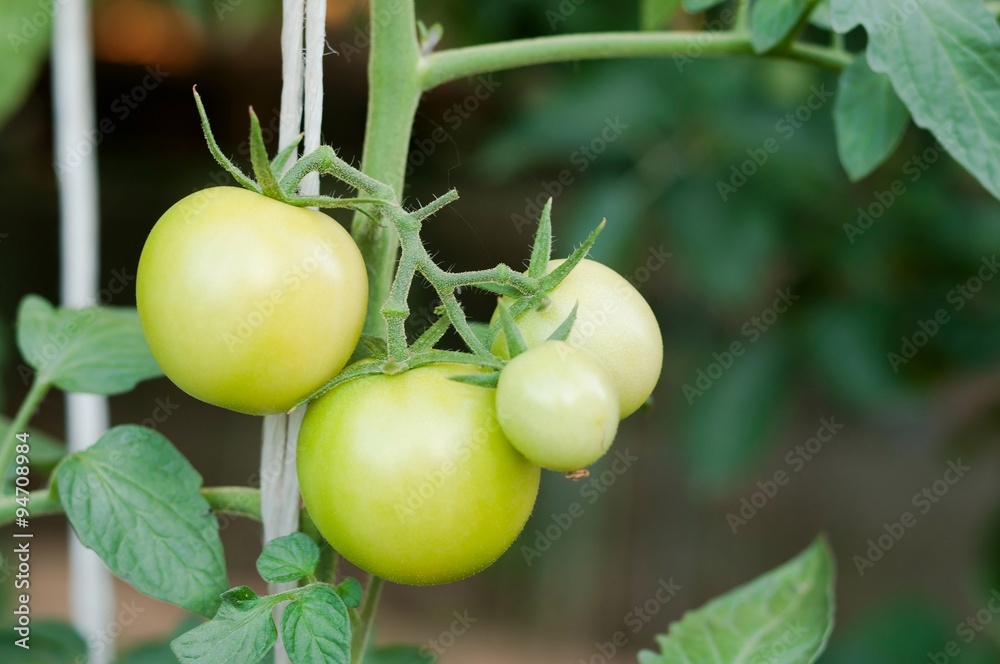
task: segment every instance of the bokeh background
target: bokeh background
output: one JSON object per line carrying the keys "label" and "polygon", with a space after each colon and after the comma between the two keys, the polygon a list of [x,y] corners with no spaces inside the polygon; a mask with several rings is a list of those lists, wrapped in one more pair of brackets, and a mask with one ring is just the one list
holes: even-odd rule
{"label": "bokeh background", "polygon": [[[683,612],[785,561],[825,532],[838,556],[837,629],[824,664],[1000,662],[1000,634],[989,599],[1000,590],[997,459],[1000,388],[1000,282],[991,263],[1000,246],[1000,207],[923,132],[911,127],[892,160],[863,182],[850,183],[838,163],[832,121],[836,76],[789,62],[694,59],[558,64],[449,84],[424,96],[415,125],[406,198],[416,204],[456,186],[463,197],[427,227],[427,239],[441,261],[457,268],[525,263],[538,204],[553,195],[557,251],[566,255],[602,217],[609,223],[592,255],[634,279],[660,319],[667,356],[653,407],[623,423],[615,448],[638,459],[614,471],[614,454],[594,468],[596,487],[549,474],[523,537],[498,564],[471,580],[433,589],[387,588],[378,640],[426,644],[446,662],[628,662]],[[202,139],[190,91],[197,83],[223,147],[246,165],[247,106],[253,105],[265,126],[276,121],[280,89],[279,8],[276,0],[94,0],[98,119],[109,119],[99,137],[103,277],[130,283],[113,304],[134,305],[134,272],[145,236],[160,214],[176,200],[220,177]],[[3,412],[11,414],[25,391],[13,342],[13,318],[19,298],[31,292],[57,299],[58,242],[49,78],[44,68],[28,99],[0,128],[0,352],[3,364]],[[209,485],[255,483],[261,421],[199,404],[161,378],[111,402],[114,423],[152,423],[187,454]],[[442,47],[545,34],[637,27],[638,7],[630,3],[517,0],[477,3],[421,0],[417,17],[446,26]],[[366,9],[356,0],[330,0],[324,140],[359,162],[366,104]],[[38,524],[33,597],[35,616],[66,616],[65,520],[52,518]],[[186,619],[181,611],[119,586],[121,606],[132,610],[120,640],[123,652],[167,637]],[[261,587],[253,568],[261,532],[255,523],[224,523],[231,581]],[[53,393],[35,420],[39,428],[60,437],[63,404]],[[482,320],[493,309],[490,297],[467,293],[463,301]],[[647,604],[663,581],[681,586],[667,604]],[[897,539],[884,535],[908,511],[917,521]],[[414,332],[427,322],[427,303],[416,293]],[[629,641],[609,658],[606,644],[621,629]],[[955,483],[943,482],[950,463],[969,467]],[[934,659],[950,640],[959,643],[960,655]],[[697,28],[700,18],[681,15],[673,25]],[[565,513],[575,501],[584,511],[566,525]],[[905,339],[919,345],[900,362]],[[734,341],[742,343],[742,355],[725,357]],[[826,441],[809,441],[832,422]],[[942,309],[948,322],[928,325]],[[913,502],[926,487],[932,498]]]}

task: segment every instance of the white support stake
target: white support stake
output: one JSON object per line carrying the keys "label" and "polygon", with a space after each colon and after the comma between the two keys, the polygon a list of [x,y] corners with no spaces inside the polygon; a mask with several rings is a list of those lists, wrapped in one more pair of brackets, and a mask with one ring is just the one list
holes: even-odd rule
{"label": "white support stake", "polygon": [[[283,0],[282,71],[283,81],[279,135],[279,149],[289,145],[300,133],[303,116],[303,89],[305,89],[305,129],[304,146],[306,153],[320,146],[323,93],[322,59],[325,48],[326,0]],[[297,531],[299,518],[299,489],[296,472],[295,457],[298,433],[305,409],[301,408],[289,414],[269,416],[264,420],[261,462],[261,493],[264,542]],[[303,181],[299,191],[304,194],[319,193],[318,175],[312,174]],[[287,664],[289,660],[281,642],[279,632],[279,641],[275,649],[275,664]],[[270,593],[283,592],[296,584],[269,584]],[[303,67],[303,25],[305,25],[306,59]],[[282,607],[276,607],[275,618],[279,620]]]}
{"label": "white support stake", "polygon": [[[100,250],[96,145],[89,139],[95,126],[90,15],[90,3],[85,0],[62,0],[53,4],[53,44],[52,67],[54,110],[54,164],[58,178],[61,227],[61,292],[63,305],[70,307],[92,306],[98,302]],[[69,535],[70,612],[73,623],[88,644],[90,664],[109,664],[114,653],[114,643],[108,628],[114,618],[114,593],[111,576],[97,555],[83,547],[71,529]],[[88,394],[68,394],[66,428],[69,452],[77,452],[94,443],[108,428],[107,398]]]}

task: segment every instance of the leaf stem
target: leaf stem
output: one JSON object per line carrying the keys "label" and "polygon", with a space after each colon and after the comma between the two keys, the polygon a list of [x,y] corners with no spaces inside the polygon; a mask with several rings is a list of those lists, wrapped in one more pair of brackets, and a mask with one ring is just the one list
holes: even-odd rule
{"label": "leaf stem", "polygon": [[[0,478],[8,477],[11,463],[14,459],[18,434],[26,432],[26,426],[50,388],[49,383],[39,380],[37,373],[25,398],[7,429],[0,438]],[[5,483],[3,489],[3,494],[9,494],[11,487]]]}
{"label": "leaf stem", "polygon": [[[423,89],[428,90],[450,81],[472,76],[540,64],[589,59],[653,57],[676,57],[693,58],[705,56],[755,55],[748,35],[735,32],[664,31],[660,32],[610,32],[547,36],[438,51],[424,58],[421,67]],[[823,46],[797,42],[771,51],[765,56],[800,62],[838,71],[850,64],[851,56]]]}
{"label": "leaf stem", "polygon": [[737,6],[736,15],[734,23],[734,32],[744,35],[748,34],[749,28],[750,0],[737,0]]}
{"label": "leaf stem", "polygon": [[360,664],[363,660],[367,650],[374,622],[375,615],[384,582],[380,577],[372,576],[365,591],[363,601],[359,611],[357,620],[352,633],[351,658],[352,664]]}

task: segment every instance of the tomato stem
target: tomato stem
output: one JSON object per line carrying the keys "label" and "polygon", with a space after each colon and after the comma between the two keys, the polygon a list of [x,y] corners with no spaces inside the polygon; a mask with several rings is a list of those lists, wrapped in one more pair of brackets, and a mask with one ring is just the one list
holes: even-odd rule
{"label": "tomato stem", "polygon": [[36,375],[25,398],[7,429],[0,438],[0,480],[3,484],[3,494],[10,494],[12,487],[6,481],[10,471],[11,464],[15,457],[16,445],[18,441],[17,436],[26,432],[25,428],[50,388],[50,385]]}

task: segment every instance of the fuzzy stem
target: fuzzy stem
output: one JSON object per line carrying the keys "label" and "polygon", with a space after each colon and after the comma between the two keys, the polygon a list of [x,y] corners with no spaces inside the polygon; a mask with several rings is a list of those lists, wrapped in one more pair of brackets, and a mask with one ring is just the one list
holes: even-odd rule
{"label": "fuzzy stem", "polygon": [[[558,35],[518,40],[445,50],[426,57],[421,68],[423,89],[428,90],[450,81],[468,77],[538,64],[590,59],[653,57],[672,57],[693,58],[706,56],[755,55],[748,35],[735,32],[703,32],[665,31],[644,33],[616,32]],[[838,71],[850,64],[852,56],[826,47],[801,43],[795,43],[771,51],[766,57],[792,60]]]}

